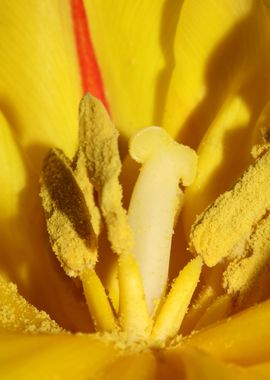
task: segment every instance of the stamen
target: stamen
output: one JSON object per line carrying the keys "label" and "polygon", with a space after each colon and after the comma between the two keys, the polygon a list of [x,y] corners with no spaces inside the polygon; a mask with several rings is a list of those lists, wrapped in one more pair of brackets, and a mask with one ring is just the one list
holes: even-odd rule
{"label": "stamen", "polygon": [[118,254],[126,253],[130,253],[131,247],[131,232],[127,222],[126,213],[122,205],[122,189],[118,179],[121,169],[121,163],[118,148],[118,133],[102,103],[97,99],[86,93],[80,104],[79,118],[80,122],[80,147],[85,155],[88,174],[98,194],[98,202],[107,226],[108,233],[108,237],[112,245],[112,250]]}
{"label": "stamen", "polygon": [[251,164],[231,190],[224,193],[198,217],[191,229],[191,247],[196,253],[200,254],[207,265],[212,267],[226,257],[227,267],[223,275],[223,286],[229,294],[236,296],[239,305],[243,302],[263,271],[269,259],[269,247],[270,219],[268,211],[270,207],[270,189],[269,185],[270,167],[270,145],[264,144],[256,147],[255,163]]}
{"label": "stamen", "polygon": [[229,264],[224,274],[224,285],[229,294],[237,294],[241,295],[241,298],[248,294],[255,282],[264,270],[270,258],[270,215],[268,214],[258,222],[254,231],[248,239],[246,249],[247,253],[247,257],[237,258],[230,263]]}
{"label": "stamen", "polygon": [[256,159],[255,163],[249,166],[247,170],[234,186],[232,190],[228,191],[223,194],[199,216],[192,227],[191,234],[191,249],[200,255],[208,266],[214,266],[224,258],[233,255],[241,256],[244,252],[246,242],[252,231],[253,226],[260,220],[270,206],[270,189],[269,185],[270,169],[270,151],[269,147],[262,155]]}
{"label": "stamen", "polygon": [[147,310],[143,286],[137,264],[133,256],[129,254],[130,255],[122,255],[118,261],[118,271],[120,292],[120,298],[119,302],[120,306],[120,321],[123,328],[127,333],[129,337],[135,340],[145,338],[149,335],[152,323]]}
{"label": "stamen", "polygon": [[41,180],[41,194],[43,207],[45,211],[47,226],[52,248],[68,276],[75,277],[79,276],[82,281],[90,313],[97,327],[101,330],[111,331],[115,326],[113,314],[104,288],[93,269],[97,259],[97,243],[96,236],[90,222],[90,217],[88,208],[83,194],[72,171],[71,164],[62,151],[53,149],[48,154],[44,162],[43,170]]}
{"label": "stamen", "polygon": [[183,194],[178,185],[181,178],[183,186],[191,184],[195,176],[197,157],[193,150],[177,143],[161,128],[155,127],[150,127],[138,132],[130,141],[130,154],[137,162],[142,163],[141,171],[133,191],[128,212],[128,219],[134,235],[134,244],[132,252],[135,257],[142,275],[148,309],[152,313],[155,305],[164,292],[167,282],[171,242],[176,211],[183,201]]}
{"label": "stamen", "polygon": [[193,301],[190,308],[183,321],[180,332],[181,334],[186,335],[190,334],[194,328],[196,324],[202,317],[206,313],[208,309],[213,303],[216,298],[223,293],[222,282],[222,277],[224,269],[224,265],[218,265],[210,269],[204,266],[204,272],[202,272],[202,281],[204,284]]}
{"label": "stamen", "polygon": [[41,180],[41,193],[43,207],[45,211],[47,226],[52,248],[64,269],[67,274],[72,277],[76,277],[86,268],[91,268],[95,265],[97,258],[97,243],[93,229],[90,223],[90,217],[83,193],[79,187],[71,168],[71,163],[61,150],[52,149],[48,154],[44,162]]}
{"label": "stamen", "polygon": [[86,165],[86,160],[83,152],[80,148],[77,153],[75,162],[74,163],[74,174],[76,178],[78,184],[80,188],[83,193],[87,207],[89,211],[90,219],[92,227],[97,240],[99,236],[101,231],[101,217],[100,212],[95,202],[94,195],[94,188],[88,176]]}
{"label": "stamen", "polygon": [[141,279],[136,263],[131,255],[132,237],[132,233],[127,221],[127,216],[122,204],[122,189],[119,181],[119,177],[121,169],[121,164],[118,147],[118,133],[102,103],[88,93],[82,100],[80,106],[80,146],[86,157],[86,166],[92,182],[98,194],[98,202],[107,226],[108,238],[111,244],[113,250],[118,256],[119,296],[119,303],[120,321],[123,328],[131,339],[142,335],[144,336],[149,329],[150,319],[147,312]]}
{"label": "stamen", "polygon": [[110,305],[108,301],[107,295],[103,286],[99,278],[93,269],[87,269],[83,271],[80,277],[82,281],[85,295],[90,313],[92,315],[95,326],[98,331],[113,331],[117,328],[117,324]]}
{"label": "stamen", "polygon": [[156,319],[151,336],[154,341],[164,341],[175,336],[180,328],[181,324],[186,313],[191,299],[198,283],[201,271],[202,261],[200,257],[197,257],[189,262],[180,272],[171,289]]}

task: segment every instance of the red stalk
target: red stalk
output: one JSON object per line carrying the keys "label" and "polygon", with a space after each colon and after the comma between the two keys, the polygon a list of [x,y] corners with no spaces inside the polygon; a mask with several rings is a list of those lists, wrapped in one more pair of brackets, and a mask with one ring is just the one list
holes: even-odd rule
{"label": "red stalk", "polygon": [[75,37],[77,52],[79,62],[83,93],[90,92],[94,96],[100,99],[108,110],[108,105],[105,94],[102,80],[100,72],[96,59],[91,37],[87,18],[83,2],[83,0],[70,0],[72,15],[73,25]]}

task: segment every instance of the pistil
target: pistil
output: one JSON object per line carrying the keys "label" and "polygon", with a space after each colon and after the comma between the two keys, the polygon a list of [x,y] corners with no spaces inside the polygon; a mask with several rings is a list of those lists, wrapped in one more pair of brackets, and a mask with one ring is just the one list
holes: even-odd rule
{"label": "pistil", "polygon": [[165,291],[167,283],[171,245],[175,216],[183,204],[183,193],[179,186],[179,182],[186,186],[192,183],[195,175],[197,158],[195,152],[188,147],[176,143],[162,128],[150,127],[142,130],[131,139],[130,146],[130,155],[138,162],[142,164],[140,174],[133,191],[128,212],[128,220],[133,232],[134,243],[132,251],[138,263],[143,281],[149,313],[152,313]]}

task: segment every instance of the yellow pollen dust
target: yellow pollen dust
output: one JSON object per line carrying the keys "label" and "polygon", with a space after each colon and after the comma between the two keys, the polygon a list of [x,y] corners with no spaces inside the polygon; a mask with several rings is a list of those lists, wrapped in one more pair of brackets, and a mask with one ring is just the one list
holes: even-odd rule
{"label": "yellow pollen dust", "polygon": [[[77,277],[82,281],[86,301],[97,330],[118,333],[123,332],[130,341],[145,341],[161,344],[173,338],[178,332],[200,277],[202,263],[199,257],[193,260],[182,269],[166,297],[166,290],[171,240],[176,214],[182,204],[183,192],[178,185],[188,186],[195,177],[197,157],[194,151],[173,141],[165,131],[157,127],[147,128],[132,138],[130,154],[142,163],[142,169],[135,188],[128,214],[122,204],[122,188],[118,178],[122,167],[118,147],[118,133],[102,103],[88,93],[81,101],[79,112],[79,147],[72,162],[58,149],[51,150],[45,159],[41,179],[41,195],[51,246],[67,275]],[[108,298],[108,291],[97,274],[95,268],[98,257],[100,235],[103,225],[106,230],[108,240],[117,260],[116,280],[119,294],[119,302],[114,302]],[[154,312],[149,309],[148,300],[149,288],[159,306]],[[154,277],[146,278],[152,263],[154,269]],[[152,185],[157,183],[156,177],[160,177],[159,188],[155,189]],[[150,138],[153,143],[151,153],[148,147]],[[138,257],[138,245],[142,252],[142,259]],[[158,227],[146,229],[149,223]]]}
{"label": "yellow pollen dust", "polygon": [[51,319],[44,311],[39,311],[33,306],[26,301],[23,297],[18,294],[16,285],[6,280],[0,275],[0,331],[17,332],[29,334],[60,334],[65,332],[65,330],[58,326],[56,322]]}
{"label": "yellow pollen dust", "polygon": [[205,210],[197,219],[192,227],[190,239],[190,246],[192,251],[201,256],[206,264],[211,267],[223,261],[226,268],[223,274],[223,285],[228,294],[235,295],[240,302],[247,296],[264,270],[270,258],[270,218],[269,214],[270,202],[270,189],[269,185],[270,171],[270,148],[266,145],[256,146],[255,160],[238,180],[232,189],[219,196],[216,201]]}
{"label": "yellow pollen dust", "polygon": [[47,223],[47,227],[53,251],[54,251],[62,265],[66,273],[71,276],[77,276],[85,267],[93,267],[97,259],[97,247],[95,237],[92,226],[90,222],[90,214],[83,194],[77,182],[69,161],[62,151],[53,148],[48,154],[44,162],[41,180],[41,189],[40,193]]}

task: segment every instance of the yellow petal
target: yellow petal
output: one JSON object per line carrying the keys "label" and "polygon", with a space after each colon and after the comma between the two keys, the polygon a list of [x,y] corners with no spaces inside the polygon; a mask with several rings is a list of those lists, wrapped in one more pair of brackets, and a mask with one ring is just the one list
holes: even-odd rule
{"label": "yellow petal", "polygon": [[[172,134],[177,135],[181,141],[196,147],[229,94],[239,91],[251,110],[255,112],[258,105],[264,101],[266,93],[265,86],[269,87],[269,79],[263,80],[263,69],[267,68],[268,55],[267,48],[270,38],[269,11],[263,1],[240,0],[236,2],[232,0],[217,2],[213,0],[204,1],[199,3],[195,0],[186,0],[183,5],[174,43],[175,67],[169,88],[163,124]],[[260,83],[260,91],[251,87],[246,92],[247,81],[252,79]],[[256,78],[252,78],[255,74]]]}
{"label": "yellow petal", "polygon": [[69,2],[64,2],[60,0],[46,0],[41,2],[33,0],[26,1],[20,0],[2,0],[1,5],[0,46],[0,107],[11,124],[25,150],[32,160],[32,166],[39,167],[43,155],[48,146],[57,146],[61,148],[69,155],[73,153],[77,140],[77,110],[81,93],[79,73],[72,26]]}
{"label": "yellow petal", "polygon": [[[198,151],[198,160],[197,175],[195,180],[186,193],[185,203],[183,212],[185,227],[185,231],[189,232],[191,225],[194,222],[196,215],[200,214],[207,206],[215,200],[218,195],[226,190],[240,176],[241,172],[248,164],[251,159],[250,151],[251,145],[249,141],[245,144],[244,139],[248,140],[247,131],[248,127],[251,127],[250,121],[251,117],[249,109],[240,97],[232,97],[219,112],[218,116],[209,128],[200,145]],[[241,145],[241,154],[239,154],[239,148]]]}
{"label": "yellow petal", "polygon": [[102,380],[119,380],[117,379],[126,380],[160,380],[159,373],[157,369],[157,360],[152,352],[146,350],[146,352],[132,353],[127,352],[121,356],[110,365],[108,366],[99,379]]}
{"label": "yellow petal", "polygon": [[176,378],[175,374],[177,373],[179,379],[192,380],[212,380],[214,379],[225,380],[229,379],[234,380],[259,380],[255,373],[251,373],[249,367],[242,367],[227,363],[217,359],[198,350],[189,348],[181,349],[177,348],[173,348],[168,350],[165,354],[164,362],[165,362],[170,372],[168,371],[165,378],[163,379]]}
{"label": "yellow petal", "polygon": [[0,336],[0,377],[6,380],[29,379],[50,379],[55,378],[71,380],[75,378],[79,380],[93,379],[102,380],[163,380],[172,379],[195,380],[229,379],[236,380],[258,380],[258,375],[263,375],[269,367],[268,363],[258,366],[247,368],[225,363],[198,350],[189,348],[175,348],[156,351],[136,349],[134,346],[131,350],[120,343],[116,344],[111,340],[109,336],[101,337],[97,335],[81,335],[35,336],[2,334]]}
{"label": "yellow petal", "polygon": [[39,190],[38,178],[34,175],[29,176],[30,171],[24,160],[21,152],[14,139],[11,129],[0,112],[0,189],[0,208],[1,212],[0,221],[1,248],[0,263],[0,271],[6,274],[17,285],[21,294],[39,309],[45,310],[66,329],[87,331],[91,330],[91,323],[81,290],[76,287],[74,283],[67,279],[50,250],[44,219],[38,194]]}
{"label": "yellow petal", "polygon": [[[1,143],[0,156],[1,169],[0,173],[1,193],[1,199],[6,200],[1,203],[1,220],[5,221],[5,218],[12,218],[16,213],[18,204],[18,196],[25,186],[27,176],[24,164],[18,147],[14,139],[8,124],[2,113],[0,111],[0,145]],[[2,227],[5,228],[4,224]]]}
{"label": "yellow petal", "polygon": [[254,364],[269,360],[270,354],[270,332],[269,328],[270,308],[270,299],[244,311],[222,322],[218,323],[211,327],[203,329],[186,340],[186,345],[198,348],[218,358],[236,363],[247,365]]}
{"label": "yellow petal", "polygon": [[184,211],[185,229],[188,234],[191,225],[197,215],[222,192],[226,190],[239,175],[249,162],[254,125],[262,109],[270,96],[270,79],[265,75],[269,66],[269,55],[266,48],[270,42],[269,10],[262,1],[255,2],[243,0],[237,2],[230,0],[216,3],[212,0],[203,1],[198,5],[196,1],[188,0],[183,5],[174,45],[176,62],[169,89],[163,122],[164,126],[181,141],[195,147],[199,146],[199,157],[197,178],[187,192]]}
{"label": "yellow petal", "polygon": [[164,105],[165,95],[173,64],[172,47],[175,30],[182,1],[169,2],[157,0],[153,1],[111,0],[104,1],[94,0],[85,0],[89,23],[98,60],[101,69],[113,119],[120,131],[126,137],[141,127],[148,125],[159,124],[161,120],[161,113]]}
{"label": "yellow petal", "polygon": [[135,353],[127,353],[119,358],[106,368],[106,372],[101,377],[102,380],[110,379],[133,380],[163,380],[172,379],[195,380],[210,380],[217,379],[225,380],[229,379],[236,380],[258,380],[257,373],[262,374],[268,368],[266,363],[264,366],[256,367],[250,371],[249,367],[243,367],[221,361],[196,349],[186,348],[184,349],[178,348],[171,348],[158,351]]}
{"label": "yellow petal", "polygon": [[16,286],[0,277],[0,331],[18,332],[19,333],[25,332],[30,334],[39,333],[55,334],[63,332],[63,331],[45,312],[39,311],[33,306],[26,302],[26,300],[18,294]]}
{"label": "yellow petal", "polygon": [[257,377],[254,379],[267,380],[269,379],[270,367],[270,363],[269,361],[258,365],[257,365],[249,367],[249,373]]}
{"label": "yellow petal", "polygon": [[77,379],[100,379],[99,374],[103,372],[110,363],[114,361],[119,351],[108,341],[103,340],[93,335],[75,335],[37,336],[0,334],[0,377],[6,380],[27,379],[31,380],[42,379],[53,379],[53,378],[70,380]]}

